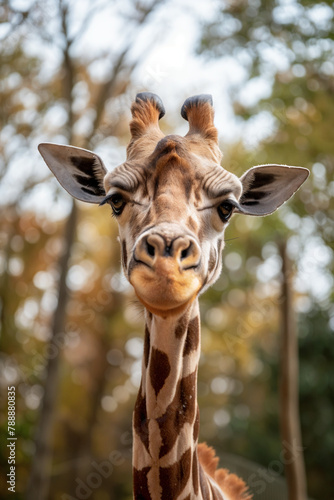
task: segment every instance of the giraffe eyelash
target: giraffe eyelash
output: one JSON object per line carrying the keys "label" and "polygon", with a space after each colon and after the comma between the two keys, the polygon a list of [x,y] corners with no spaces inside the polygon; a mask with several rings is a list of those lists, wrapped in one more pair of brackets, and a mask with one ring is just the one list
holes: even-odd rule
{"label": "giraffe eyelash", "polygon": [[100,204],[100,206],[106,204],[106,203],[110,204],[114,216],[116,216],[116,217],[121,215],[127,203],[127,201],[121,193],[117,192],[110,194],[104,198]]}
{"label": "giraffe eyelash", "polygon": [[112,194],[108,195],[99,203],[99,206],[102,206],[108,203],[108,202],[111,198],[114,195]]}
{"label": "giraffe eyelash", "polygon": [[219,204],[217,208],[218,214],[223,223],[227,223],[232,215],[235,208],[235,206],[228,200],[226,200]]}

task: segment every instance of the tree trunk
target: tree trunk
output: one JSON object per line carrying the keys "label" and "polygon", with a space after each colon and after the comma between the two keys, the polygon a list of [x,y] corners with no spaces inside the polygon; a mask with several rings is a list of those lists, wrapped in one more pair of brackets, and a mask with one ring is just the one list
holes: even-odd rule
{"label": "tree trunk", "polygon": [[[58,296],[58,305],[54,317],[52,336],[49,347],[51,352],[55,351],[56,355],[48,359],[46,371],[45,391],[35,443],[36,449],[33,460],[31,473],[25,499],[30,500],[45,500],[48,496],[48,489],[51,475],[52,443],[55,402],[58,391],[58,376],[60,360],[59,355],[59,349],[55,342],[59,333],[63,333],[65,324],[65,312],[69,294],[66,285],[66,279],[71,248],[74,238],[76,223],[76,207],[74,203],[66,225],[65,234],[65,251],[59,263],[61,271]],[[67,140],[69,144],[73,144],[73,123],[75,118],[73,112],[73,90],[77,77],[76,66],[70,53],[70,49],[75,39],[69,37],[69,8],[68,3],[59,0],[59,7],[61,23],[61,31],[64,37],[63,60],[64,79],[62,97],[68,103]],[[118,56],[114,62],[109,78],[106,82],[101,84],[95,102],[96,115],[91,132],[83,142],[82,147],[89,147],[94,134],[100,125],[105,109],[105,104],[108,98],[112,96],[117,86],[117,79],[119,74],[125,68],[129,68],[129,63],[125,63],[126,57],[135,39],[136,29],[134,35],[129,44]],[[102,380],[96,395],[87,429],[92,429],[95,421],[103,388]],[[147,8],[142,10],[141,15],[138,19],[137,31],[143,25],[150,14],[164,0],[155,0]],[[85,435],[84,449],[91,453],[91,435]],[[132,67],[136,66],[137,62]]]}
{"label": "tree trunk", "polygon": [[54,419],[54,411],[58,389],[58,380],[60,360],[59,351],[60,347],[59,335],[61,334],[63,338],[65,328],[66,308],[69,296],[69,291],[66,285],[66,280],[70,256],[75,233],[77,214],[77,207],[73,201],[72,210],[66,223],[64,235],[64,250],[59,262],[60,276],[58,291],[58,304],[54,315],[52,329],[52,336],[49,346],[49,355],[46,368],[46,372],[43,402],[35,440],[36,448],[33,460],[31,472],[27,489],[25,496],[26,500],[45,500],[48,496],[48,491],[52,459],[52,443]]}
{"label": "tree trunk", "polygon": [[281,457],[285,467],[285,473],[287,481],[289,500],[307,500],[307,492],[305,468],[302,444],[299,409],[299,370],[298,341],[296,321],[293,306],[293,296],[291,283],[292,279],[292,274],[291,263],[287,255],[285,243],[280,249],[283,264],[282,269],[282,299],[281,303],[282,335],[280,378],[280,421],[282,445],[283,447]]}

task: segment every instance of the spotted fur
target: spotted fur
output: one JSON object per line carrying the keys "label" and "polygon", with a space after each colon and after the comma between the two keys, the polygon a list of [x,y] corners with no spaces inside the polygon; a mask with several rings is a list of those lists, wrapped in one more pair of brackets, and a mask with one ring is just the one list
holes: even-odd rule
{"label": "spotted fur", "polygon": [[169,499],[178,500],[192,499],[247,500],[251,499],[242,480],[222,469],[217,469],[218,458],[215,457],[212,449],[198,443],[199,423],[199,412],[197,402],[197,371],[200,352],[200,339],[198,305],[196,301],[189,311],[179,317],[162,318],[154,315],[146,323],[142,381],[134,413],[134,499],[139,500],[165,500]]}
{"label": "spotted fur", "polygon": [[[197,401],[197,374],[200,351],[200,328],[197,295],[216,280],[221,270],[222,235],[226,226],[217,216],[216,205],[227,197],[237,200],[241,193],[241,185],[236,177],[219,166],[221,155],[217,142],[217,132],[213,124],[213,112],[209,100],[186,102],[183,112],[191,127],[186,137],[172,136],[163,137],[158,126],[161,110],[158,102],[151,98],[138,98],[132,107],[133,119],[130,125],[132,138],[128,147],[128,161],[105,178],[105,193],[122,192],[127,198],[127,204],[119,220],[124,272],[134,285],[136,292],[148,310],[145,330],[144,353],[142,365],[142,381],[134,411],[133,483],[135,500],[222,500],[235,500],[248,499],[245,485],[235,496],[226,479],[219,487],[213,467],[209,468],[207,457],[198,441],[199,427],[199,411]],[[151,243],[172,248],[168,252],[173,256],[173,245],[177,245],[178,236],[189,238],[189,248],[196,244],[201,250],[201,257],[196,270],[198,283],[194,294],[181,309],[164,313],[147,304],[141,295],[133,276],[143,268],[137,262],[143,252],[155,253]],[[148,270],[143,279],[143,286],[152,286],[156,297],[162,289],[162,298],[157,301],[170,301],[165,278],[157,273],[151,277]],[[172,269],[166,271],[163,264],[161,273],[168,272],[169,280],[174,281]],[[176,284],[171,287],[171,296],[178,293]],[[155,234],[162,235],[164,243],[156,239]],[[159,269],[158,260],[155,265]],[[189,288],[186,281],[184,287]]]}
{"label": "spotted fur", "polygon": [[133,487],[135,500],[250,500],[251,496],[242,480],[222,469],[217,469],[218,460],[211,448],[198,444],[199,424],[199,411],[197,403],[197,373],[200,350],[200,331],[198,296],[216,281],[221,271],[225,229],[232,211],[253,215],[269,215],[295,192],[308,176],[306,168],[268,165],[251,168],[240,179],[220,166],[222,155],[218,145],[218,135],[213,120],[212,98],[208,95],[195,96],[185,101],[181,113],[189,123],[189,132],[183,137],[172,135],[164,136],[159,127],[159,120],[164,114],[163,104],[157,96],[146,92],[138,94],[132,106],[131,139],[127,148],[127,161],[108,174],[102,161],[95,153],[70,146],[40,143],[39,151],[63,187],[75,198],[91,203],[110,204],[119,225],[123,271],[146,310],[146,321],[141,383],[134,410],[133,425]]}

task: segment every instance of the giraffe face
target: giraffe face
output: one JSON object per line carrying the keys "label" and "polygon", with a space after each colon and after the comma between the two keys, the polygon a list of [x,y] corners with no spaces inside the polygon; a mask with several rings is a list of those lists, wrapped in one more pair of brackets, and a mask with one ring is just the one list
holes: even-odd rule
{"label": "giraffe face", "polygon": [[191,144],[188,139],[176,136],[168,136],[159,140],[153,152],[139,163],[129,161],[108,174],[104,181],[107,197],[119,225],[123,269],[125,274],[133,286],[139,299],[152,312],[164,314],[182,310],[201,291],[216,280],[221,270],[221,254],[224,230],[239,200],[242,190],[241,182],[236,176],[224,170],[215,163],[213,158],[204,158],[192,153]]}
{"label": "giraffe face", "polygon": [[109,203],[118,222],[124,273],[133,286],[139,299],[152,313],[167,316],[182,312],[193,299],[217,279],[220,274],[224,232],[233,212],[257,216],[267,215],[273,212],[296,191],[308,176],[308,169],[278,165],[264,165],[251,168],[240,179],[220,166],[222,154],[219,148],[217,131],[213,123],[212,96],[203,95],[186,99],[180,114],[189,122],[189,131],[185,137],[174,135],[164,136],[159,127],[159,119],[165,114],[161,100],[152,93],[138,94],[132,106],[131,139],[127,149],[127,161],[108,174],[100,157],[92,152],[75,147],[52,144],[39,144],[39,150],[45,161],[60,183],[73,197],[86,202],[103,204]]}

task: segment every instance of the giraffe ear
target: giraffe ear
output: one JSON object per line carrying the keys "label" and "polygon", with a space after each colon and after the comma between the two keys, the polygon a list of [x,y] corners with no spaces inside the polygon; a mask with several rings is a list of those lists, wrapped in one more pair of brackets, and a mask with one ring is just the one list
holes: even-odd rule
{"label": "giraffe ear", "polygon": [[87,150],[71,146],[47,143],[43,143],[38,146],[39,151],[47,165],[65,190],[75,198],[82,201],[99,204],[105,198],[105,191],[103,185],[104,176],[108,173],[105,167],[99,156]]}
{"label": "giraffe ear", "polygon": [[267,215],[272,213],[293,195],[307,178],[310,172],[305,168],[279,165],[263,165],[251,168],[240,178],[243,188],[243,192],[239,202],[239,208],[235,211],[244,214],[260,216]]}

